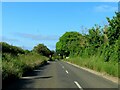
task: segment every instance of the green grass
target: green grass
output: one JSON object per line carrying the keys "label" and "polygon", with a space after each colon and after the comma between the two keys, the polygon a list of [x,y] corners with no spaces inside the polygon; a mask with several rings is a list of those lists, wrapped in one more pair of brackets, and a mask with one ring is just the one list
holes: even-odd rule
{"label": "green grass", "polygon": [[8,55],[9,56],[9,60],[2,59],[2,79],[5,80],[13,78],[19,78],[26,72],[30,70],[33,70],[35,67],[41,65],[39,64],[43,64],[41,63],[49,58],[43,57],[45,56],[41,56],[38,54],[33,54],[31,53],[26,55],[24,54],[22,54],[17,57],[15,57]]}
{"label": "green grass", "polygon": [[85,58],[77,57],[66,59],[65,58],[66,61],[76,64],[80,66],[89,68],[96,71],[105,73],[113,76],[118,77],[120,78],[120,75],[118,75],[118,63],[114,62],[104,62],[102,55],[101,57],[96,56],[92,56],[88,58]]}

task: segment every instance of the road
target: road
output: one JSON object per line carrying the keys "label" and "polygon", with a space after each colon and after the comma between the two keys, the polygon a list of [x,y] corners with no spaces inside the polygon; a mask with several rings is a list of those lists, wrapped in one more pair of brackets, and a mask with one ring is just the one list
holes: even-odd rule
{"label": "road", "polygon": [[[39,88],[62,88],[70,90],[70,88],[74,90],[75,90],[76,87],[76,90],[86,90],[86,88],[114,88],[111,90],[116,90],[114,89],[119,87],[118,86],[118,85],[114,83],[113,82],[101,77],[84,70],[67,63],[62,61],[49,61],[47,65],[40,67],[27,75],[28,76],[23,77],[19,80],[7,86],[9,87],[6,88],[13,90],[13,89],[18,90],[26,89]],[[119,89],[115,89],[117,90]]]}

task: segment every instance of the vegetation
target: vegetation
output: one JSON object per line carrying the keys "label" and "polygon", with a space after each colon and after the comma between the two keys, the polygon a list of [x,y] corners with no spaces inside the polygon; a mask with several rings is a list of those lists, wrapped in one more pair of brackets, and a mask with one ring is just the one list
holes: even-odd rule
{"label": "vegetation", "polygon": [[2,52],[5,53],[9,53],[13,55],[24,54],[25,52],[22,48],[10,45],[5,42],[0,42],[0,46],[2,46]]}
{"label": "vegetation", "polygon": [[[33,51],[35,50],[30,51],[28,50],[24,50],[21,48],[16,46],[10,45],[4,42],[2,42],[0,43],[2,47],[2,77],[3,83],[5,80],[5,82],[10,80],[13,79],[19,78],[25,74],[27,72],[32,70],[41,65],[48,60],[48,57],[44,56],[40,53],[47,53],[47,51],[42,50],[41,52],[38,48],[37,50],[40,52],[38,53]],[[50,51],[49,49],[46,50]],[[41,43],[40,45],[42,45]],[[46,47],[45,45],[44,47]]]}
{"label": "vegetation", "polygon": [[40,54],[44,56],[48,56],[52,53],[51,52],[46,46],[42,44],[39,44],[33,48],[33,52],[35,52]]}
{"label": "vegetation", "polygon": [[68,59],[67,60],[76,64],[78,64],[98,71],[105,72],[111,75],[120,77],[120,75],[118,75],[118,65],[120,62],[120,13],[118,13],[116,12],[114,17],[112,19],[108,18],[107,19],[109,25],[107,25],[103,27],[96,25],[93,27],[89,29],[89,33],[87,34],[81,34],[78,32],[67,32],[62,36],[60,38],[56,45],[56,52],[62,56],[63,57],[70,57],[72,58]]}
{"label": "vegetation", "polygon": [[32,70],[43,63],[45,61],[49,59],[49,60],[53,60],[67,57],[71,57],[64,60],[77,64],[81,66],[87,67],[101,72],[107,73],[114,76],[120,77],[120,75],[118,67],[120,63],[120,13],[116,13],[116,15],[111,19],[107,18],[109,25],[107,25],[103,27],[97,25],[96,26],[89,29],[89,33],[87,34],[81,34],[78,32],[72,31],[74,32],[67,32],[62,36],[61,36],[59,40],[56,44],[56,52],[54,51],[50,51],[46,46],[42,44],[38,44],[38,45],[34,47],[32,51],[22,49],[22,48],[15,46],[7,44],[9,43],[4,42],[0,42],[0,54],[2,57],[2,77],[3,81],[18,78],[24,75],[24,73],[30,70]]}

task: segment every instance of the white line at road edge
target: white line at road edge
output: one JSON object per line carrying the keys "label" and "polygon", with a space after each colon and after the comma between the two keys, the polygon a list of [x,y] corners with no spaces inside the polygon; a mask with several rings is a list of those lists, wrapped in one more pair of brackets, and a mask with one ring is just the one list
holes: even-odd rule
{"label": "white line at road edge", "polygon": [[68,71],[66,70],[67,75],[68,73]]}
{"label": "white line at road edge", "polygon": [[118,80],[120,80],[116,77],[113,77],[107,74],[101,73],[94,70],[92,70],[86,67],[82,67],[78,65],[65,61],[62,62],[66,62],[66,63],[78,68],[82,69],[83,70],[87,71],[91,73],[99,76],[111,81],[117,84],[119,83]]}
{"label": "white line at road edge", "polygon": [[74,81],[74,82],[77,86],[77,87],[81,89],[79,90],[84,90],[82,88],[77,81]]}

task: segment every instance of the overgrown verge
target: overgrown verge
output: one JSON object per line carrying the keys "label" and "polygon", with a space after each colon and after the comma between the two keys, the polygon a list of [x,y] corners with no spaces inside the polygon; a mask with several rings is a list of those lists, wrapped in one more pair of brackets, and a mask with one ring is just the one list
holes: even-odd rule
{"label": "overgrown verge", "polygon": [[120,12],[115,12],[115,17],[114,15],[111,19],[107,17],[108,25],[102,26],[96,25],[93,27],[88,29],[88,33],[81,34],[81,33],[75,31],[67,32],[60,37],[58,42],[56,44],[56,50],[57,54],[63,58],[67,58],[69,57],[71,58],[67,60],[73,63],[77,64],[81,66],[87,67],[94,70],[101,72],[107,73],[109,74],[120,78],[120,72],[118,68],[119,68],[120,60]]}
{"label": "overgrown verge", "polygon": [[105,62],[103,61],[103,57],[93,56],[90,57],[88,58],[89,57],[85,58],[79,57],[75,57],[67,59],[64,60],[75,64],[80,66],[89,68],[96,71],[106,74],[108,74],[115,77],[119,77],[120,79],[120,74],[118,73],[119,71],[118,64],[120,63],[112,62]]}
{"label": "overgrown verge", "polygon": [[11,55],[7,54],[6,53],[6,57],[9,59],[3,60],[2,61],[2,78],[3,82],[8,82],[9,80],[13,80],[19,78],[27,72],[32,70],[36,68],[38,66],[42,64],[47,60],[48,60],[48,58],[44,56],[40,56],[39,54],[35,54],[34,52],[34,54],[30,53],[26,55],[23,54],[22,56],[22,54],[17,57],[12,57]]}
{"label": "overgrown verge", "polygon": [[[28,51],[30,50],[25,50],[20,47],[14,46],[9,44],[5,42],[0,42],[0,55],[2,58],[1,57],[2,65],[2,83],[4,87],[7,84],[9,84],[9,82],[13,81],[23,76],[28,72],[29,72],[38,67],[46,63],[49,58],[48,57],[51,53],[51,52],[47,47],[42,44],[40,44],[38,45],[33,48],[35,50]],[[37,50],[36,48],[37,46]]]}

